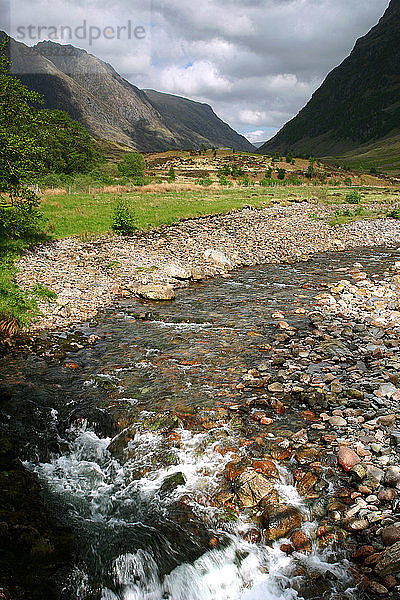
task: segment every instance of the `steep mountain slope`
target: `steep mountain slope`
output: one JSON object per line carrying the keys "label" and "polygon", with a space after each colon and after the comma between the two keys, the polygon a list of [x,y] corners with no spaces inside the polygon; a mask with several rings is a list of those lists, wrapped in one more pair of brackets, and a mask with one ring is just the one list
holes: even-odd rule
{"label": "steep mountain slope", "polygon": [[239,147],[243,150],[254,151],[254,148],[248,140],[234,131],[229,125],[225,123],[216,115],[211,106],[188,99],[173,95],[159,92],[152,90],[144,90],[150,100],[164,118],[169,127],[178,131],[181,137],[189,139],[195,135],[200,143],[211,144],[216,147],[227,146]]}
{"label": "steep mountain slope", "polygon": [[259,152],[264,153],[278,152],[283,153],[290,149],[297,153],[308,153],[318,156],[339,156],[350,152],[355,156],[359,147],[381,139],[397,135],[400,130],[400,0],[391,0],[389,7],[377,25],[365,36],[359,39],[349,57],[329,74],[324,82],[297,116],[284,126],[278,134],[261,147]]}
{"label": "steep mountain slope", "polygon": [[[223,144],[232,146],[239,150],[254,150],[251,144],[217,117],[210,107],[208,112],[201,103],[192,102],[193,109],[198,115],[195,130],[181,124],[179,114],[170,114],[166,111],[161,112],[147,94],[121,77],[111,66],[85,51],[69,45],[63,46],[53,42],[41,42],[32,48],[11,39],[9,49],[12,72],[16,75],[30,88],[40,93],[44,99],[46,108],[58,108],[66,111],[75,119],[81,122],[93,136],[133,147],[143,151],[153,151],[180,148],[199,148],[203,143],[209,146],[216,145],[216,140],[223,139]],[[212,134],[211,140],[204,132]]]}

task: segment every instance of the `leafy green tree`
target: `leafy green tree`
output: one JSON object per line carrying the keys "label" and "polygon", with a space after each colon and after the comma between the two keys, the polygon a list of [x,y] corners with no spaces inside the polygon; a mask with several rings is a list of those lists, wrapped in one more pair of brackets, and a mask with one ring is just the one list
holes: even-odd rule
{"label": "leafy green tree", "polygon": [[277,171],[277,176],[279,180],[284,180],[285,178],[286,170],[282,168],[278,168]]}
{"label": "leafy green tree", "polygon": [[286,161],[288,164],[292,164],[293,160],[293,155],[291,151],[289,151],[286,156]]}
{"label": "leafy green tree", "polygon": [[38,127],[38,111],[33,107],[40,104],[41,100],[39,95],[30,91],[16,78],[11,75],[9,70],[10,64],[5,52],[8,41],[6,37],[0,45],[0,193],[10,198],[12,204],[24,202],[33,208],[37,205],[36,195],[26,186],[25,182],[30,173],[38,170],[43,166],[44,148],[38,141],[36,132]]}
{"label": "leafy green tree", "polygon": [[171,166],[168,172],[168,179],[170,182],[174,182],[176,179],[176,175],[175,170],[173,166]]}
{"label": "leafy green tree", "polygon": [[37,116],[37,135],[39,143],[46,148],[43,168],[48,172],[71,174],[88,172],[100,162],[101,155],[95,144],[94,140],[80,123],[71,119],[66,112],[58,110],[40,110]]}
{"label": "leafy green tree", "polygon": [[121,174],[127,177],[136,178],[143,178],[145,169],[145,161],[143,155],[139,153],[133,152],[124,155],[123,159],[118,165],[118,169]]}

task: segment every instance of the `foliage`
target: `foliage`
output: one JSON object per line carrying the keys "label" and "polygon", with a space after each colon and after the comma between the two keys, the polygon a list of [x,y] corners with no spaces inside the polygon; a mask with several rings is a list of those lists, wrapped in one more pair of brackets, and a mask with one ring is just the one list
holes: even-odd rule
{"label": "foliage", "polygon": [[226,186],[230,183],[229,182],[226,176],[222,174],[219,177],[219,182],[221,186]]}
{"label": "foliage", "polygon": [[359,191],[358,190],[354,190],[346,194],[346,202],[350,204],[360,204],[362,197]]}
{"label": "foliage", "polygon": [[278,168],[277,170],[277,174],[278,180],[284,180],[285,178],[286,170],[282,168]]}
{"label": "foliage", "polygon": [[200,185],[206,187],[211,186],[213,182],[211,178],[205,177],[206,178],[202,178],[196,179],[195,183],[196,185]]}
{"label": "foliage", "polygon": [[175,170],[173,166],[171,166],[168,172],[168,179],[170,182],[174,182],[176,179],[176,175]]}
{"label": "foliage", "polygon": [[32,290],[32,294],[39,299],[46,300],[50,302],[56,300],[57,296],[57,295],[54,291],[39,283],[37,283],[33,288]]}
{"label": "foliage", "polygon": [[289,151],[286,156],[286,161],[288,164],[292,164],[293,162],[293,156],[292,152]]}
{"label": "foliage", "polygon": [[352,179],[350,177],[346,177],[344,180],[344,184],[348,186],[351,186],[352,184]]}
{"label": "foliage", "polygon": [[9,73],[9,62],[6,56],[7,37],[0,45],[0,194],[5,194],[10,198],[12,203],[17,199],[21,201],[25,200],[30,204],[35,204],[34,194],[25,185],[25,180],[31,171],[36,171],[43,165],[44,149],[38,142],[36,133],[38,126],[38,112],[33,108],[34,104],[39,104],[41,100],[39,95],[30,91],[17,79]]}
{"label": "foliage", "polygon": [[273,178],[272,177],[273,171],[272,167],[269,167],[266,172],[265,177],[269,179]]}
{"label": "foliage", "polygon": [[113,231],[122,235],[131,235],[137,228],[134,215],[132,213],[127,204],[124,200],[119,200],[115,206],[113,219],[112,226]]}
{"label": "foliage", "polygon": [[71,174],[88,172],[101,161],[101,154],[97,148],[93,139],[81,124],[73,120],[66,112],[59,110],[41,110],[36,114],[38,143],[45,148],[43,160],[43,170],[47,172]]}
{"label": "foliage", "polygon": [[389,218],[396,219],[400,219],[400,208],[397,207],[388,212],[387,217]]}
{"label": "foliage", "polygon": [[130,152],[125,154],[122,160],[118,165],[118,170],[121,175],[132,178],[143,178],[145,169],[145,160],[142,154],[134,152]]}

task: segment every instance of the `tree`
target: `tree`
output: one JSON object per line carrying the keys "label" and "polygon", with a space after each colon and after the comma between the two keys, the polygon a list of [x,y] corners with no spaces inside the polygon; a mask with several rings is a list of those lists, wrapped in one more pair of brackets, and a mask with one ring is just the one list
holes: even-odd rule
{"label": "tree", "polygon": [[27,203],[30,207],[36,206],[37,202],[36,195],[28,189],[25,182],[30,173],[39,170],[43,165],[44,153],[45,149],[39,142],[36,134],[38,126],[38,112],[34,107],[42,102],[39,95],[30,91],[16,78],[10,74],[10,64],[6,54],[8,38],[5,38],[0,45],[0,193],[8,196],[13,204],[18,201]]}
{"label": "tree", "polygon": [[43,168],[49,172],[71,174],[89,172],[99,161],[101,156],[95,145],[94,140],[80,123],[71,119],[66,112],[58,110],[40,110],[37,118],[38,126],[38,140],[46,149]]}
{"label": "tree", "polygon": [[292,164],[293,160],[293,155],[291,151],[289,151],[286,156],[286,161],[288,164]]}
{"label": "tree", "polygon": [[143,155],[135,152],[131,152],[124,155],[123,159],[118,165],[118,169],[121,174],[127,177],[138,178],[142,178],[144,175],[145,166],[145,161]]}
{"label": "tree", "polygon": [[174,182],[176,179],[176,175],[175,170],[173,166],[171,166],[168,172],[168,179],[170,182]]}
{"label": "tree", "polygon": [[284,180],[285,178],[286,170],[282,168],[278,168],[277,171],[277,176],[279,180]]}

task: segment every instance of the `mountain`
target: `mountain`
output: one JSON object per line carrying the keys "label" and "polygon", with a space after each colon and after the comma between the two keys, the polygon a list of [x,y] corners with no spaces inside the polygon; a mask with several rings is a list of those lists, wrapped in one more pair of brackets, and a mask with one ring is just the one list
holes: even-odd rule
{"label": "mountain", "polygon": [[[260,153],[285,153],[289,149],[298,154],[311,154],[315,156],[338,156],[347,155],[355,158],[369,153],[372,147],[375,159],[382,155],[379,148],[385,148],[392,138],[397,138],[400,132],[400,0],[391,0],[389,7],[377,25],[366,35],[358,40],[349,57],[329,74],[321,86],[314,94],[308,104],[270,140],[261,147]],[[392,143],[393,151],[386,161],[397,161],[400,167],[400,146]]]}
{"label": "mountain", "polygon": [[94,137],[130,146],[142,151],[153,151],[182,148],[188,149],[219,145],[227,145],[239,150],[254,151],[254,147],[243,137],[218,118],[209,106],[174,96],[143,91],[123,78],[108,64],[83,50],[70,45],[62,45],[49,41],[37,43],[33,48],[10,38],[9,53],[11,61],[11,70],[23,83],[43,96],[45,108],[55,108],[65,110],[75,119],[81,122]]}
{"label": "mountain", "polygon": [[[148,98],[164,118],[169,127],[177,130],[181,137],[193,138],[195,135],[199,144],[206,143],[216,147],[233,146],[232,142],[238,135],[229,125],[225,123],[216,115],[211,106],[188,99],[169,94],[159,92],[152,90],[144,90]],[[242,150],[254,151],[253,145],[241,136]]]}

